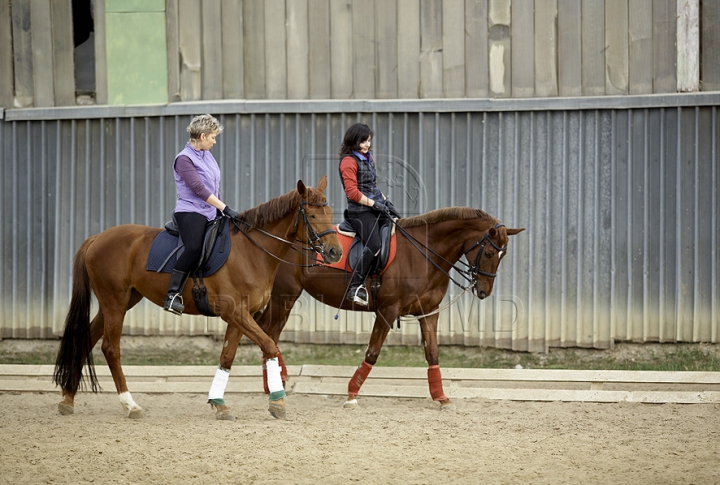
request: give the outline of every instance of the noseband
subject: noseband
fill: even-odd
[[[472,278],[472,284],[474,286],[478,282],[478,274],[493,278],[497,277],[497,273],[490,273],[480,270],[480,262],[486,243],[490,243],[498,252],[505,252],[508,246],[500,247],[489,237],[490,231],[488,231],[481,240],[475,243],[471,248],[464,252],[465,256],[474,249],[479,246],[479,249],[472,265],[469,270]],[[498,223],[492,229],[496,229],[506,226],[502,223]]]

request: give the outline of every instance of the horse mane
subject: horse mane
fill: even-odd
[[[301,197],[297,190],[294,189],[289,192],[263,203],[255,207],[240,213],[238,219],[244,221],[254,228],[262,228],[267,224],[272,224],[280,220],[298,207]],[[312,187],[307,187],[308,202],[313,203],[324,203],[322,193]],[[233,234],[237,233],[239,229],[236,224],[231,224]]]
[[[463,220],[479,218],[492,220],[496,219],[480,209],[475,209],[468,207],[449,207],[431,211],[426,213],[411,217],[398,219],[397,224],[403,228],[409,228],[422,225],[431,224],[447,221],[456,220]]]

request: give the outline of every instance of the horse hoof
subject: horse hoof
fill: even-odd
[[[235,421],[236,417],[229,413],[229,411],[225,410],[223,411],[218,411],[215,416],[217,421],[218,420],[231,421]]]
[[[270,401],[269,406],[269,411],[271,415],[277,419],[282,419],[282,420],[286,419],[286,413],[284,399],[281,399],[276,401]]]
[[[61,415],[70,415],[74,414],[74,407],[68,405],[61,401],[58,405],[58,411],[59,411]]]
[[[144,411],[139,408],[135,408],[137,409],[133,409],[129,412],[127,417],[131,419],[141,419],[145,417]]]
[[[357,399],[352,399],[354,400],[349,400],[344,403],[342,407],[345,409],[353,409],[357,408],[358,404]]]
[[[451,412],[456,410],[456,408],[455,404],[448,400],[448,401],[445,402],[441,402],[440,411],[442,411]]]

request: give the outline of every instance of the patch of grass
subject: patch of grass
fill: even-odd
[[[610,350],[584,349],[573,348],[565,349],[553,348],[547,353],[516,352],[502,349],[455,346],[441,346],[439,350],[441,368],[514,368],[518,365],[529,369],[623,370],[684,371],[720,371],[720,345],[706,344],[621,344]],[[160,340],[145,340],[129,337],[122,351],[123,365],[218,365],[221,343],[210,339],[189,338]],[[285,362],[289,365],[315,364],[320,365],[343,365],[358,366],[364,359],[366,345],[295,344],[281,341],[280,346]],[[0,364],[54,364],[59,341],[39,341],[32,345],[19,341],[12,341],[0,341]],[[388,346],[382,348],[377,365],[384,367],[427,367],[422,346]],[[246,343],[238,347],[234,365],[261,365],[261,353],[253,344]],[[107,365],[98,345],[93,353],[96,365]]]

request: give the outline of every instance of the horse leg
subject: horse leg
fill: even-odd
[[[104,322],[102,310],[99,310],[95,317],[93,319],[90,326],[91,338],[91,342],[90,344],[92,350],[103,335],[103,330]],[[76,393],[63,389],[62,394],[63,400],[58,405],[59,412],[63,415],[69,415],[74,413],[74,398]]]
[[[439,355],[437,337],[437,323],[439,315],[436,314],[420,319],[422,337],[428,369],[428,381],[431,396],[434,401],[440,402],[441,410],[450,410],[454,409],[454,405],[450,399],[444,394],[442,383],[442,378],[439,363]]]
[[[397,311],[392,311],[386,310],[381,313],[378,311],[373,327],[369,344],[365,355],[365,359],[357,369],[350,380],[348,386],[348,397],[342,407],[351,409],[357,407],[357,396],[361,387],[378,359],[381,348],[391,328],[391,324],[397,317]]]
[[[248,312],[246,306],[241,305],[234,314],[230,315],[225,319],[229,326],[233,326],[237,328],[239,333],[243,333],[260,347],[266,360],[266,364],[268,373],[268,382],[270,393],[269,411],[274,418],[281,419],[285,419],[286,415],[284,399],[286,395],[280,375],[280,369],[277,356],[278,350],[275,343],[258,325]],[[219,379],[227,379],[229,372],[225,375],[221,375]],[[239,336],[235,336],[235,349],[239,340]],[[216,373],[217,378],[222,369],[218,369]],[[227,347],[230,347],[229,342]]]
[[[217,420],[235,421],[236,417],[230,413],[229,408],[226,404],[224,398],[224,394],[232,364],[234,360],[242,334],[240,330],[234,325],[227,325],[225,337],[219,365],[208,395],[208,402],[215,411],[215,416]]]
[[[138,419],[144,417],[144,411],[133,399],[128,389],[121,363],[120,341],[125,313],[128,309],[133,307],[143,297],[138,293],[132,291],[127,305],[117,302],[101,304],[105,317],[102,350],[111,372],[121,404],[126,412],[126,416],[132,419]]]

